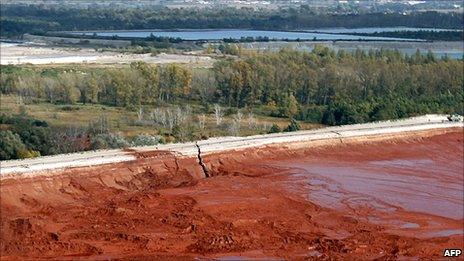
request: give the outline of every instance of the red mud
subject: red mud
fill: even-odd
[[[316,259],[325,258],[352,260],[367,259],[440,258],[445,248],[463,248],[463,129],[454,129],[383,138],[347,140],[316,146],[316,142],[300,145],[298,149],[284,145],[204,156],[203,160],[213,178],[201,179],[203,174],[197,158],[182,158],[166,152],[140,154],[137,161],[87,168],[70,169],[48,176],[29,178],[5,179],[1,181],[1,259],[121,259],[176,259],[215,258],[227,260],[258,258]]]

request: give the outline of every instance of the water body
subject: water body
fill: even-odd
[[[324,28],[320,29],[310,30],[308,30],[313,32],[336,33],[366,33],[385,32],[406,31],[458,31],[460,30],[451,29],[429,28],[425,28],[405,27],[369,27],[365,28]]]
[[[272,50],[277,51],[284,47],[291,48],[303,51],[312,51],[315,45],[323,45],[335,50],[335,51],[342,50],[353,52],[358,49],[367,50],[378,50],[382,49],[397,50],[408,55],[413,55],[418,49],[422,53],[427,53],[428,51],[432,51],[436,57],[444,57],[445,55],[452,59],[462,59],[464,54],[463,42],[396,42],[374,41],[370,42],[348,41],[339,41],[335,42],[329,41],[294,42],[281,42],[277,41],[275,42],[265,42],[243,43],[240,44],[243,48],[259,50]]]
[[[72,32],[72,34],[81,35],[93,35],[94,33],[99,36],[112,36],[142,38],[148,37],[152,34],[158,37],[163,37],[180,38],[186,40],[221,40],[225,38],[239,39],[243,37],[251,37],[255,38],[262,37],[267,37],[272,40],[283,40],[281,39],[295,40],[299,39],[304,40],[375,40],[402,41],[422,41],[415,39],[394,38],[388,37],[381,37],[361,36],[344,34],[340,34],[329,32],[327,33],[313,32],[277,31],[253,30],[230,29],[232,30],[222,29],[220,30],[173,30],[169,31],[151,30],[138,30],[116,31],[98,31],[76,32]]]

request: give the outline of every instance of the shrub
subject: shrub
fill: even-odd
[[[125,139],[121,136],[115,134],[109,133],[106,133],[102,134],[98,134],[94,136],[91,137],[91,148],[95,150],[98,149],[111,149],[128,147],[129,145]]]
[[[18,159],[22,157],[20,152],[25,151],[27,151],[26,147],[22,141],[19,135],[8,130],[4,131],[0,131],[0,160]]]
[[[286,129],[284,129],[284,132],[288,132],[297,131],[301,129],[300,125],[299,124],[295,119],[291,119],[291,123],[288,125]]]
[[[276,124],[274,123],[269,130],[268,133],[277,133],[281,132],[281,131],[280,127]]]
[[[28,150],[39,151],[41,155],[47,155],[53,153],[53,147],[52,143],[53,139],[52,134],[52,130],[46,122],[39,120],[27,117],[15,115],[2,115],[0,118],[0,123],[11,125],[11,131],[18,134],[22,142]]]
[[[225,115],[228,116],[236,114],[238,112],[238,108],[234,107],[230,107],[225,110]]]
[[[32,150],[25,150],[27,149],[18,151],[18,158],[24,159],[27,158],[33,158],[41,156],[40,153],[40,152]]]
[[[132,146],[151,146],[156,145],[160,143],[163,143],[164,140],[163,137],[162,137],[158,135],[157,136],[145,135],[141,134],[134,137],[131,143]]]
[[[348,103],[340,102],[330,103],[323,115],[322,120],[322,124],[333,125],[339,125],[352,124],[359,123],[358,118],[357,112],[354,107],[354,106]]]
[[[299,120],[308,121],[306,122],[320,123],[322,120],[325,109],[326,110],[325,106],[319,106],[313,105],[315,106],[308,106],[304,108],[301,109],[299,113],[296,117]]]

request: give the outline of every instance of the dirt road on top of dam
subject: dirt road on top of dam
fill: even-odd
[[[313,130],[250,136],[246,137],[221,137],[187,143],[168,144],[153,146],[128,148],[123,150],[104,150],[40,157],[31,159],[2,161],[0,172],[0,179],[7,178],[14,178],[20,176],[28,176],[49,174],[67,168],[91,166],[135,160],[139,154],[155,153],[159,151],[168,151],[180,157],[199,157],[199,150],[204,155],[214,153],[275,145],[291,147],[297,147],[308,142],[336,140],[357,137],[365,137],[383,135],[392,135],[406,132],[447,128],[464,127],[463,122],[453,122],[448,120],[446,115],[431,114],[422,116],[398,120],[329,127]]]
[[[19,176],[1,179],[1,239],[1,260],[30,259],[88,260],[127,259],[199,260],[280,259],[304,260],[311,259],[342,259],[346,260],[375,259],[440,259],[445,248],[462,248],[463,243],[463,127],[411,131],[385,135],[309,141],[291,147],[278,144],[205,154],[202,160],[210,175],[206,179],[196,157],[182,157],[170,151],[139,152],[134,160],[94,166],[62,169],[52,175]]]

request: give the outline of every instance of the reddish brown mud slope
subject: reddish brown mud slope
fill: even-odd
[[[196,158],[185,159],[163,151],[140,155],[136,161],[86,168],[79,168],[28,178],[6,178],[1,181],[1,260],[22,259],[142,259],[214,258],[228,260],[259,258],[315,259],[326,258],[353,260],[365,259],[440,258],[445,248],[463,248],[463,129],[429,131],[392,137],[343,140],[319,144],[283,145],[203,156],[203,160],[211,177],[202,179],[203,171]]]

